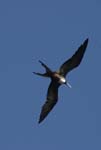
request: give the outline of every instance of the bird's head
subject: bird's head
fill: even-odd
[[[70,88],[72,88],[72,87],[64,77],[61,77],[60,80],[60,84],[64,84]]]

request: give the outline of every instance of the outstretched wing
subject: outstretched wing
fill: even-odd
[[[42,108],[39,120],[39,123],[42,122],[52,109],[57,102],[58,98],[58,90],[59,84],[54,81],[51,81],[51,82],[48,89],[47,95],[47,99],[45,103]]]
[[[77,67],[80,63],[83,57],[88,43],[88,39],[87,38],[81,46],[80,46],[72,57],[64,63],[62,64],[59,70],[59,74],[63,75],[65,77],[68,72]]]

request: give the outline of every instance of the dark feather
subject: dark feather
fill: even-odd
[[[80,64],[83,57],[88,43],[88,39],[87,38],[84,42],[78,49],[72,57],[63,64],[61,66],[59,70],[59,74],[64,76],[65,77],[68,72],[75,68]]]
[[[51,81],[51,82],[48,89],[47,95],[47,99],[45,103],[42,108],[39,120],[39,123],[42,122],[52,109],[57,102],[58,100],[58,88],[60,84],[56,83],[55,81]]]

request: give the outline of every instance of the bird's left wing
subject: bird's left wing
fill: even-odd
[[[68,60],[62,64],[59,70],[59,74],[63,75],[65,77],[68,72],[77,67],[80,63],[83,57],[88,43],[88,39],[86,39],[83,44],[79,47],[73,56]]]
[[[51,81],[51,82],[48,89],[47,95],[47,99],[45,103],[42,108],[39,120],[39,123],[42,122],[52,109],[57,102],[58,98],[58,90],[59,84],[54,81]]]

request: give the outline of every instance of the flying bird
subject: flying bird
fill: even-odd
[[[40,76],[47,77],[51,78],[51,82],[48,88],[46,101],[44,105],[43,104],[39,120],[38,124],[39,123],[41,123],[46,117],[55,105],[57,103],[58,99],[58,89],[60,85],[64,84],[71,88],[71,86],[67,80],[66,79],[66,75],[73,69],[79,66],[79,64],[80,64],[85,52],[88,42],[88,37],[84,42],[77,50],[73,56],[62,64],[59,69],[59,70],[54,72],[41,61],[39,59],[39,61],[44,68],[45,68],[46,72],[42,74],[43,73],[39,73],[33,72],[33,73]]]

